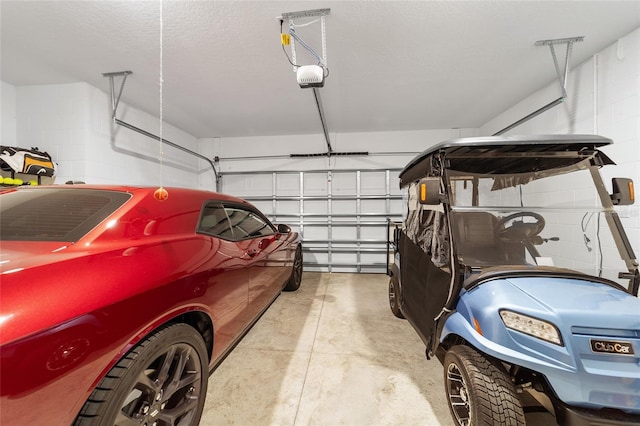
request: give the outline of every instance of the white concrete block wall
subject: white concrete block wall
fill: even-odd
[[[199,158],[131,130],[112,123],[110,96],[98,89],[90,86],[89,95],[89,103],[90,113],[87,140],[87,177],[93,183],[119,183],[138,185],[160,185],[197,188],[199,179],[197,171]],[[116,116],[123,121],[158,136],[160,135],[160,119],[120,102]],[[163,122],[162,129],[162,138],[198,153],[198,139],[173,126]],[[90,164],[95,154],[97,162],[95,168]]]
[[[86,129],[88,125],[87,99],[88,85],[84,83],[75,83],[59,85],[22,86],[16,87],[16,103],[17,107],[16,122],[16,145],[27,148],[36,147],[49,153],[58,166],[58,170],[55,183],[63,183],[68,180],[82,180],[86,179],[85,160],[85,147]]]
[[[0,107],[0,120],[1,136],[0,145],[13,146],[16,144],[16,91],[15,87],[4,82],[0,82],[0,96],[1,100]]]
[[[29,148],[33,146],[50,153],[58,165],[58,172],[54,183],[63,183],[69,180],[79,180],[87,183],[104,184],[160,185],[186,187],[199,187],[198,161],[196,157],[125,128],[112,124],[110,98],[108,94],[85,83],[15,87],[3,82],[2,102],[8,106],[3,114],[3,141],[7,132],[7,139],[11,140],[11,125],[15,124],[15,138],[11,144]],[[158,118],[120,102],[117,118],[159,136],[160,123]],[[196,152],[199,148],[198,139],[171,125],[163,123],[163,138]],[[15,103],[15,120],[11,116],[11,102]],[[14,102],[10,96],[15,91]],[[8,124],[5,132],[5,119]]]
[[[637,29],[573,69],[569,74],[568,95],[567,101],[506,134],[552,134],[573,133],[596,134],[611,138],[615,144],[602,148],[618,165],[602,168],[606,186],[611,190],[611,177],[630,177],[636,184],[636,198],[640,195],[640,30]],[[560,96],[559,82],[554,82],[510,108],[481,127],[480,135],[488,135],[494,133]],[[633,206],[617,208],[636,255],[640,257],[640,201]],[[581,48],[578,42],[573,49]],[[549,67],[554,66],[549,57]]]

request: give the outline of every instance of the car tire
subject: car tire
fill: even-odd
[[[201,417],[206,396],[208,379],[208,359],[206,346],[200,334],[192,327],[186,324],[173,324],[160,329],[139,343],[111,369],[98,385],[85,403],[74,423],[75,426],[130,424],[137,423],[141,424],[198,425]]]
[[[400,295],[398,290],[397,292],[397,286],[395,280],[390,278],[389,283],[388,295],[390,308],[393,314],[398,318],[403,319],[405,318],[400,308]]]
[[[291,275],[288,280],[284,288],[285,291],[296,291],[300,286],[302,277],[303,267],[303,261],[302,248],[299,243],[295,252],[292,270]]]
[[[501,425],[515,426],[526,424],[523,409],[512,382],[502,367],[493,363],[475,350],[467,346],[459,345],[451,348],[446,354],[444,360],[444,378],[447,401],[455,424],[460,426]]]

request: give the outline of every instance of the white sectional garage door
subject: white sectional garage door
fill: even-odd
[[[305,270],[343,272],[386,272],[388,223],[401,221],[403,208],[402,196],[398,186],[399,169],[379,170],[291,171],[222,173],[220,192],[236,195],[253,203],[275,223],[286,223],[301,234],[303,239]]]

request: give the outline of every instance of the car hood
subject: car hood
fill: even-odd
[[[572,325],[592,326],[600,328],[615,328],[640,329],[640,299],[615,287],[600,282],[583,279],[540,277],[513,277],[503,279],[533,303],[532,308],[548,311],[551,315],[563,317]]]

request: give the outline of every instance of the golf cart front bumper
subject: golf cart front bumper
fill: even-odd
[[[640,414],[629,414],[618,410],[608,409],[589,409],[571,406],[565,404],[557,400],[554,403],[556,417],[558,424],[569,426],[583,426],[626,425],[630,426],[640,424]]]

